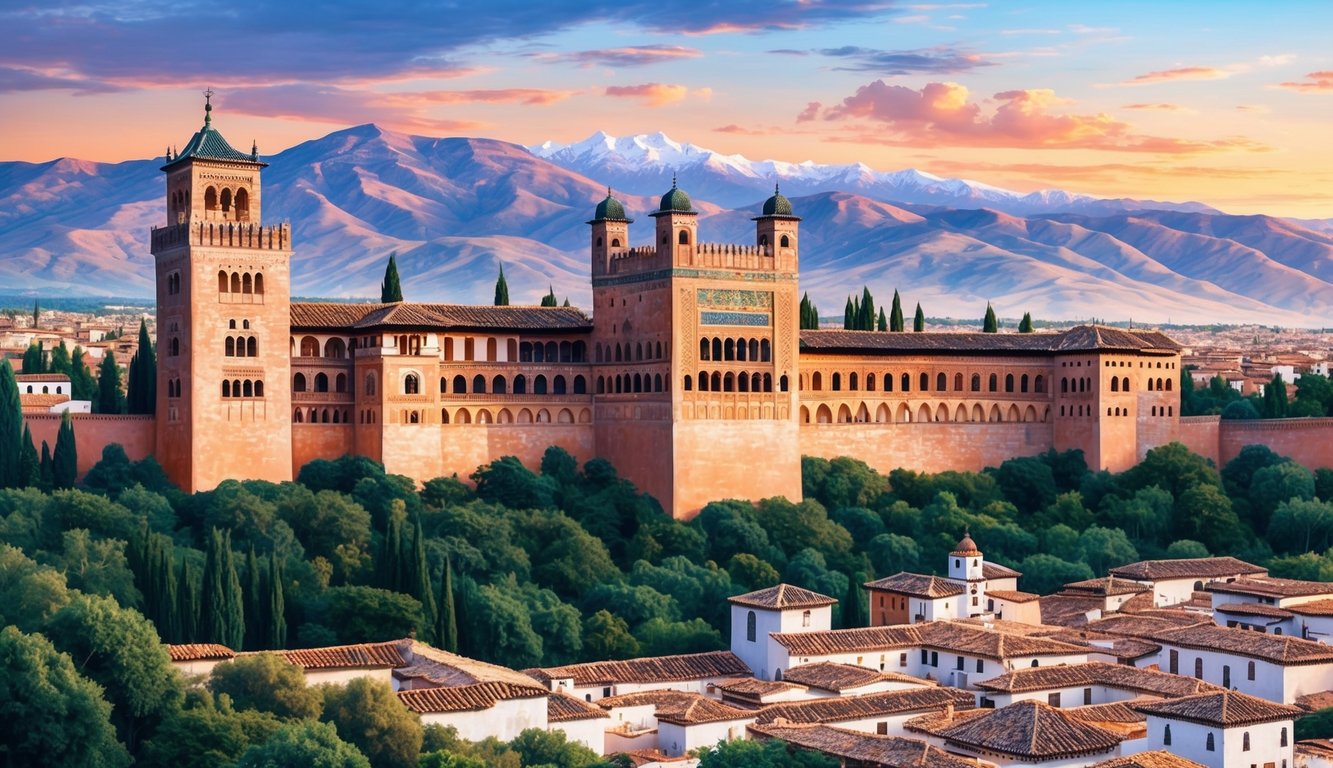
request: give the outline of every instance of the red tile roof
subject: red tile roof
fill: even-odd
[[[975,699],[974,695],[960,689],[948,687],[924,687],[912,689],[844,697],[832,697],[770,704],[759,710],[756,722],[763,724],[776,722],[780,720],[797,723],[831,723],[923,711],[943,710],[949,707],[960,710],[973,708]]]
[[[965,593],[965,587],[959,582],[931,575],[925,575],[906,572],[901,572],[895,575],[868,582],[863,585],[866,589],[886,591],[930,599],[937,599],[959,595]]]
[[[1231,582],[1214,582],[1205,586],[1205,590],[1216,593],[1234,594],[1263,597],[1299,597],[1319,595],[1333,596],[1333,583],[1293,579],[1265,578],[1241,578]]]
[[[987,590],[986,595],[1002,601],[1017,603],[1026,603],[1038,600],[1042,597],[1037,594],[1014,590]]]
[[[558,692],[552,692],[547,701],[548,723],[579,721],[594,719],[609,718],[609,714],[605,709],[576,697]]]
[[[1156,750],[1147,752],[1141,752],[1131,755],[1113,758],[1093,764],[1090,768],[1204,768],[1203,765],[1163,750]]]
[[[294,302],[290,306],[291,326],[297,330],[332,329],[341,331],[380,328],[408,328],[474,330],[551,331],[588,332],[592,323],[578,308],[517,306],[481,306],[407,303],[378,304],[306,303]]]
[[[728,598],[729,602],[740,605],[773,610],[811,608],[821,607],[836,604],[839,600],[800,587],[783,583],[772,587]]]
[[[653,690],[602,698],[595,703],[606,710],[622,707],[650,705],[654,707],[654,717],[659,721],[685,726],[706,723],[754,719],[755,713],[747,710],[743,710],[706,697],[698,693],[668,690]]]
[[[702,653],[640,658],[620,661],[599,661],[527,670],[525,674],[545,683],[559,679],[573,679],[575,686],[609,685],[619,683],[673,682],[735,676],[750,676],[752,672],[746,664],[728,650]]]
[[[395,642],[384,642],[327,647],[321,648],[276,651],[290,663],[308,670],[362,668],[391,668],[404,666],[405,661],[399,653]]]
[[[784,681],[839,693],[848,690],[867,686],[882,682],[901,682],[924,686],[935,686],[934,682],[894,672],[884,672],[856,665],[827,662],[820,662],[790,667],[784,675]]]
[[[961,654],[1000,660],[1018,657],[1060,655],[1080,655],[1088,653],[1088,647],[1044,638],[1012,634],[958,622],[936,621],[912,625],[858,628],[817,632],[774,633],[770,636],[795,656],[818,656],[838,653],[867,652],[924,646]]]
[[[1126,330],[1101,326],[1078,326],[1061,332],[1022,334],[1015,333],[941,332],[893,334],[832,330],[801,330],[800,335],[801,352],[853,352],[865,354],[899,354],[953,352],[980,354],[1050,354],[1105,350],[1158,353],[1172,353],[1180,351],[1180,346],[1160,332]]]
[[[978,710],[942,715],[928,715],[908,721],[905,725],[906,730],[931,734],[951,744],[974,749],[990,751],[1028,760],[1047,760],[1113,751],[1125,737],[1105,729],[1083,722],[1064,711],[1036,701],[1021,701],[997,710]]]
[[[1236,628],[1228,628],[1209,623],[1160,633],[1154,638],[1165,644],[1197,649],[1218,651],[1251,657],[1289,666],[1333,663],[1333,646],[1284,635],[1275,635]]]
[[[1285,609],[1294,614],[1313,616],[1333,616],[1333,598],[1326,598],[1289,606]]]
[[[223,645],[217,644],[198,643],[194,644],[177,644],[167,645],[168,652],[172,662],[177,662],[211,660],[227,660],[235,657],[235,652]]]
[[[535,685],[523,686],[500,682],[488,682],[465,686],[444,688],[428,688],[397,692],[400,702],[410,710],[420,714],[486,710],[505,700],[540,698],[547,696],[550,692]]]
[[[1082,664],[1062,665],[1019,669],[976,683],[976,687],[989,691],[1015,693],[1094,685],[1160,696],[1180,696],[1221,689],[1217,686],[1193,678],[1119,664],[1092,661]]]
[[[1151,590],[1149,586],[1139,582],[1117,577],[1113,575],[1105,577],[1069,583],[1064,585],[1063,591],[1105,597],[1129,594],[1136,594]]]
[[[1236,691],[1224,690],[1219,692],[1207,693],[1173,699],[1137,704],[1136,708],[1148,714],[1210,725],[1227,727],[1290,720],[1305,714],[1300,708],[1272,702]]]
[[[887,768],[975,768],[975,761],[951,755],[921,740],[896,737],[875,735],[818,724],[775,724],[751,725],[747,730],[761,738],[776,738],[793,745],[840,758],[849,764]]]
[[[1194,578],[1220,578],[1267,573],[1267,569],[1230,557],[1208,557],[1167,560],[1150,560],[1133,563],[1109,569],[1111,575],[1146,581]]]
[[[1294,614],[1287,610],[1274,606],[1255,603],[1226,603],[1216,607],[1215,611],[1219,613],[1242,616],[1252,616],[1282,620],[1292,618]]]

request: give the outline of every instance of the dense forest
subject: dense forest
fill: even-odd
[[[291,482],[228,481],[211,491],[187,495],[170,485],[154,459],[132,462],[113,444],[77,487],[66,471],[44,471],[32,448],[0,450],[0,666],[0,742],[5,760],[14,765],[261,765],[322,760],[350,766],[598,765],[602,759],[553,735],[534,731],[509,744],[465,744],[439,728],[423,728],[382,688],[360,683],[343,689],[305,689],[296,669],[255,656],[223,666],[208,687],[188,687],[174,674],[161,642],[216,642],[247,651],[417,637],[440,647],[515,668],[724,648],[729,596],[787,581],[840,599],[834,626],[864,623],[863,581],[905,570],[939,573],[959,536],[968,529],[988,558],[1024,572],[1020,588],[1040,594],[1142,558],[1232,555],[1268,566],[1274,575],[1333,580],[1333,470],[1310,471],[1262,447],[1251,446],[1220,470],[1177,443],[1152,450],[1141,464],[1123,473],[1092,472],[1078,451],[1013,459],[984,472],[878,473],[854,458],[803,460],[803,500],[715,501],[689,522],[672,519],[602,459],[580,464],[561,448],[549,448],[536,472],[509,456],[480,467],[468,480],[438,477],[419,486],[362,457],[312,462]],[[762,764],[764,746],[734,746],[710,756],[710,766]],[[0,435],[6,446],[22,443],[16,420],[4,418]]]

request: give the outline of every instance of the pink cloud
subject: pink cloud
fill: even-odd
[[[689,89],[685,85],[656,83],[643,84],[624,86],[610,86],[605,89],[605,95],[613,97],[640,99],[647,107],[661,107],[684,100],[689,94]],[[707,95],[712,95],[710,90]]]
[[[1136,103],[1124,105],[1123,109],[1142,111],[1187,111],[1187,109],[1181,105],[1170,103]]]
[[[1302,82],[1282,82],[1279,87],[1305,93],[1333,93],[1333,71],[1326,70],[1313,72],[1306,75],[1306,80]]]
[[[1201,67],[1195,66],[1153,71],[1137,76],[1125,82],[1126,85],[1137,85],[1184,80],[1207,80],[1224,79],[1230,77],[1233,72],[1212,67]]]
[[[878,80],[860,88],[840,104],[822,111],[826,121],[868,121],[876,130],[859,133],[841,140],[909,146],[966,146],[1036,148],[1073,148],[1177,154],[1230,150],[1265,150],[1264,146],[1244,138],[1198,141],[1135,134],[1130,125],[1105,114],[1067,114],[1055,110],[1071,102],[1046,89],[1010,90],[994,95],[999,105],[992,114],[984,114],[980,105],[970,99],[968,89],[954,82],[931,83],[919,90]]]

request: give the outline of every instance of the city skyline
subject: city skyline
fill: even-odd
[[[61,156],[112,162],[160,154],[163,126],[197,123],[203,88],[210,87],[228,137],[269,154],[344,126],[370,122],[415,134],[485,136],[525,144],[579,141],[599,128],[617,136],[656,131],[718,151],[790,161],[863,162],[879,170],[913,167],[1024,191],[1054,187],[1098,195],[1200,201],[1230,212],[1325,218],[1333,216],[1333,154],[1323,144],[1333,95],[1333,63],[1319,36],[1330,10],[1301,2],[1260,13],[1248,6],[1118,4],[1114,7],[1064,7],[1054,3],[729,3],[720,8],[636,3],[559,5],[495,4],[446,12],[409,3],[369,10],[333,2],[308,11],[262,5],[243,15],[202,5],[145,3],[0,10],[7,38],[0,51],[0,129],[8,138],[5,160],[47,161]]]

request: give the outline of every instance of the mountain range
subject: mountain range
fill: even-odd
[[[589,306],[586,221],[610,185],[637,223],[630,228],[633,244],[651,243],[650,213],[675,174],[699,210],[702,241],[752,243],[752,221],[776,183],[791,200],[801,223],[801,285],[830,318],[840,316],[845,297],[867,285],[882,302],[899,289],[909,312],[917,301],[931,317],[980,317],[988,300],[1002,317],[1129,320],[1141,323],[1241,322],[1320,327],[1333,315],[1333,235],[1323,222],[1225,214],[1202,204],[1097,198],[1054,189],[1028,194],[912,170],[884,173],[859,165],[794,164],[723,155],[656,134],[617,139],[600,133],[576,144],[523,146],[488,139],[419,137],[364,124],[306,142],[265,159],[265,220],[291,220],[294,232],[293,295],[305,297],[375,298],[387,254],[397,252],[406,295],[413,300],[489,303],[498,267],[503,264],[515,303],[536,302],[550,287],[579,306]],[[65,158],[46,163],[0,162],[0,293],[151,296],[153,279],[147,232],[166,221],[160,160],[97,163]]]

